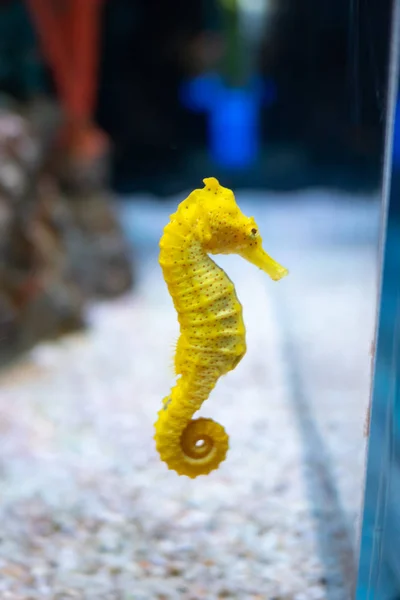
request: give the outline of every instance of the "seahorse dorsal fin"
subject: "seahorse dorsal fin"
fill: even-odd
[[[203,179],[203,182],[207,188],[211,191],[215,191],[214,192],[218,190],[220,186],[219,181],[214,177],[211,177]]]

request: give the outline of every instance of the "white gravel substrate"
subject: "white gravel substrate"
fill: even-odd
[[[111,304],[94,306],[90,315],[92,326],[87,333],[38,347],[27,359],[0,376],[0,595],[1,599],[186,600],[227,598],[245,600],[340,600],[348,598],[348,557],[352,555],[363,473],[364,440],[362,436],[369,382],[369,352],[375,298],[373,241],[350,246],[340,238],[334,242],[304,236],[304,204],[246,207],[270,233],[269,252],[291,269],[290,279],[274,285],[259,272],[232,256],[220,261],[238,287],[248,331],[248,353],[235,371],[221,381],[200,413],[223,423],[230,435],[231,447],[226,461],[215,474],[192,481],[168,471],[155,452],[152,427],[161,402],[172,383],[172,345],[177,335],[176,318],[156,261],[157,237],[172,205],[160,206],[155,217],[153,205],[137,204],[124,212],[125,223],[138,246],[140,283],[135,293]],[[362,213],[376,219],[376,209],[360,204]],[[278,234],[284,223],[293,230],[285,241]],[[322,218],[328,207],[315,205],[311,210]]]

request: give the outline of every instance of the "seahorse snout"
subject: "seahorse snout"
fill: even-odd
[[[259,244],[255,246],[249,246],[239,251],[240,256],[252,264],[264,271],[272,280],[277,281],[281,279],[287,275],[289,271],[284,267],[273,259],[270,255],[269,256]]]

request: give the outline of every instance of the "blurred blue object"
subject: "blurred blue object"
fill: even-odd
[[[205,75],[196,77],[184,82],[181,87],[180,92],[180,98],[183,105],[195,112],[201,112],[211,109],[215,100],[220,93],[222,88],[222,84],[221,80],[217,74],[210,73]]]
[[[216,164],[228,168],[244,169],[249,167],[257,160],[260,144],[260,112],[263,104],[268,106],[275,100],[276,94],[275,86],[272,81],[264,81],[259,78],[254,78],[247,87],[229,87],[225,85],[221,77],[216,74],[210,73],[190,80],[184,83],[181,89],[181,101],[188,108],[196,112],[208,112],[208,125],[209,147],[212,158]]]

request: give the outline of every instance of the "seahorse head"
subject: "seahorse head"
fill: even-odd
[[[205,187],[201,190],[197,190],[196,197],[201,217],[200,235],[204,249],[211,254],[237,254],[264,271],[274,280],[278,280],[288,274],[288,270],[282,266],[269,256],[263,248],[262,241],[258,226],[254,218],[244,215],[237,204],[233,192],[229,189],[221,186],[216,178],[211,177],[203,180]]]

